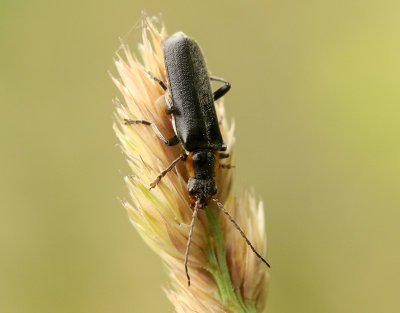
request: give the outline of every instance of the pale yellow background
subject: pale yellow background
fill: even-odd
[[[400,311],[399,291],[400,285],[400,141],[400,1],[377,1],[277,1],[20,1],[2,0],[0,4],[0,150],[0,254],[0,313],[86,313],[171,312],[171,307],[159,287],[168,280],[158,258],[143,243],[130,224],[117,198],[127,196],[121,176],[129,173],[111,128],[113,107],[110,101],[118,94],[106,71],[113,70],[112,58],[122,36],[132,44],[137,34],[126,34],[139,19],[143,7],[151,14],[162,12],[170,33],[182,30],[199,41],[206,55],[210,71],[232,81],[233,88],[226,98],[229,117],[235,117],[237,128],[237,183],[253,186],[265,202],[272,276],[267,313],[396,313]]]

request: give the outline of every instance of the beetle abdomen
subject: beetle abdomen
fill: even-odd
[[[166,39],[164,43],[164,57],[168,80],[173,102],[174,110],[173,112],[177,134],[187,151],[192,151],[207,148],[215,150],[223,149],[224,145],[220,131],[217,117],[214,105],[213,96],[208,73],[205,61],[199,46],[195,41],[181,32]]]

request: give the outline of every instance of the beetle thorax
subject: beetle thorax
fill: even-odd
[[[188,190],[191,197],[199,200],[201,205],[204,205],[208,203],[211,197],[217,193],[217,189],[215,180],[215,176],[216,154],[213,150],[209,149],[199,149],[189,154],[187,161],[187,165],[189,172],[191,176],[188,181]]]

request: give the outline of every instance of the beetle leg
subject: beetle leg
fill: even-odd
[[[143,124],[148,126],[152,125],[150,124],[152,123],[144,120],[136,120],[124,119],[124,123],[125,125],[138,124]]]
[[[222,86],[214,92],[213,97],[214,95],[214,100],[217,100],[223,96],[230,90],[231,86],[231,85],[229,82],[222,78],[214,76],[209,76],[210,80],[217,81],[225,83],[226,84]]]
[[[180,141],[178,137],[177,136],[177,135],[174,136],[168,139],[166,144],[169,146],[174,146],[180,143]]]
[[[179,139],[176,135],[171,138],[167,139],[163,136],[156,126],[156,125],[150,122],[142,120],[134,120],[124,119],[124,124],[127,125],[138,124],[142,124],[147,126],[151,126],[153,130],[156,134],[166,145],[170,146],[174,146],[178,144],[179,143]]]
[[[219,153],[219,159],[222,159],[229,158],[229,153]]]
[[[171,114],[174,112],[174,108],[172,107],[168,107],[165,111],[166,113],[170,115]]]
[[[219,164],[219,168],[228,169],[234,168],[237,166],[230,164]]]
[[[166,96],[167,107],[168,106],[165,111],[166,113],[170,115],[171,114],[174,112],[174,107],[170,98],[168,94]]]
[[[165,92],[167,90],[167,88],[164,82],[155,76],[149,71],[146,71],[146,72],[150,77],[151,78],[157,82]]]
[[[184,160],[186,159],[186,155],[182,154],[178,157],[178,158],[173,161],[168,168],[161,172],[157,178],[150,184],[150,186],[149,190],[150,190],[156,186],[166,174],[174,168],[179,161]]]
[[[165,83],[161,80],[155,76],[149,71],[146,71],[147,74],[161,86],[164,91],[167,91],[167,87]],[[167,114],[171,114],[174,112],[174,108],[172,103],[169,97],[169,93],[167,93],[166,96],[167,105],[168,105],[167,109],[165,110]]]

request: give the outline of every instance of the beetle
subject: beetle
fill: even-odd
[[[163,44],[164,59],[167,76],[167,84],[148,71],[149,76],[157,82],[166,91],[167,113],[172,115],[172,124],[175,134],[172,138],[166,139],[152,122],[140,120],[125,120],[125,125],[140,124],[152,127],[158,137],[167,145],[172,146],[181,144],[185,152],[181,155],[150,184],[150,189],[154,188],[168,172],[172,170],[179,161],[185,161],[190,177],[187,182],[187,186],[193,214],[191,222],[185,257],[185,270],[190,287],[190,277],[188,271],[188,257],[194,225],[198,210],[207,206],[210,202],[214,202],[226,215],[240,233],[255,254],[269,267],[269,263],[259,254],[233,218],[218,200],[213,197],[217,192],[217,188],[215,180],[215,173],[217,166],[217,158],[227,158],[230,154],[224,153],[227,149],[222,137],[215,108],[214,101],[222,97],[230,90],[231,86],[229,82],[222,78],[213,76],[209,76],[205,60],[197,42],[182,32],[178,32],[165,40]],[[225,83],[213,93],[211,86],[210,80]],[[223,168],[231,168],[231,164],[219,164]]]

